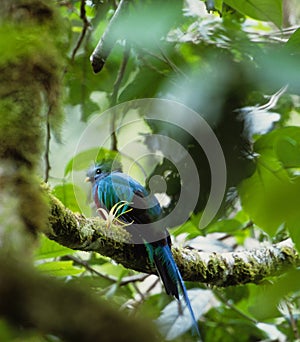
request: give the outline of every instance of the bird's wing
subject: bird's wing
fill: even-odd
[[[126,228],[132,236],[135,243],[142,244],[146,241],[151,242],[156,242],[163,245],[171,243],[168,232],[159,220],[161,216],[162,211],[158,201],[154,195],[149,194],[143,186],[128,175],[118,172],[113,172],[113,173],[101,179],[98,184],[98,198],[101,206],[110,210],[113,206],[121,201],[129,202],[114,214],[118,216],[118,219],[131,225]]]
[[[126,201],[130,202],[133,195],[131,190],[122,179],[116,175],[112,178],[112,175],[109,175],[99,180],[97,189],[97,193],[100,203],[109,210],[111,210],[113,206],[121,201]]]
[[[161,215],[161,209],[159,204],[154,195],[150,195],[142,185],[129,176],[120,172],[113,172],[113,173],[101,179],[98,184],[98,198],[101,204],[109,210],[117,203],[121,201],[125,201],[130,203],[122,208],[122,213],[129,209],[131,210],[120,218],[127,222],[144,223],[148,223],[156,220]]]

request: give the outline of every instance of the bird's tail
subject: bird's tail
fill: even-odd
[[[158,245],[154,246],[147,243],[147,249],[151,262],[155,262],[154,263],[165,287],[167,294],[175,296],[179,301],[180,299],[179,294],[181,293],[185,303],[190,313],[193,325],[192,329],[194,333],[200,337],[200,333],[190,301],[188,297],[187,291],[185,286],[181,275],[177,266],[175,262],[170,248],[168,244],[164,245]]]

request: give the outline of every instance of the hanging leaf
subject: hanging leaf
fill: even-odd
[[[72,183],[63,183],[65,184],[58,185],[54,187],[52,191],[53,195],[59,199],[64,205],[74,212],[78,212],[81,213],[82,211],[83,206],[85,206],[87,198],[86,195],[81,188],[77,186]]]
[[[66,176],[73,171],[80,171],[85,170],[90,166],[92,161],[98,161],[104,159],[112,159],[116,158],[118,152],[109,150],[108,149],[95,147],[84,151],[79,153],[70,160],[66,165],[64,174]]]
[[[280,28],[282,25],[283,14],[282,13],[282,0],[224,0],[224,4],[225,3],[236,10],[245,15],[253,18],[258,20],[274,22],[273,23]]]
[[[38,249],[36,249],[34,257],[35,257],[35,260],[54,258],[67,255],[73,254],[75,251],[69,248],[63,246],[54,241],[49,239],[45,236],[41,235],[39,240],[40,244]]]
[[[38,265],[35,267],[41,272],[51,276],[59,277],[63,277],[77,275],[85,271],[83,268],[79,268],[74,266],[72,261],[54,261],[50,262],[46,262]]]
[[[285,45],[285,49],[290,53],[295,54],[300,54],[300,28],[298,28],[291,36]]]
[[[299,161],[300,127],[287,127],[270,133],[264,136],[257,141],[255,145],[255,150],[259,155],[257,162],[257,168],[255,172],[251,177],[244,180],[239,188],[241,198],[243,207],[253,221],[262,228],[270,235],[274,235],[280,226],[285,225],[290,229],[291,234],[295,237],[294,242],[300,247],[300,238],[298,224],[300,221],[300,213],[299,209],[300,203],[300,181],[299,172],[289,172],[288,167],[299,167]]]
[[[170,304],[166,306],[162,312],[161,316],[156,320],[156,322],[161,332],[164,336],[166,340],[172,340],[180,336],[192,328],[192,324],[193,324],[190,313],[187,307],[184,306],[182,314],[180,314],[179,309],[178,302],[174,300]],[[188,295],[195,315],[196,321],[211,308],[211,302],[214,296],[210,290],[197,289],[188,290]]]
[[[275,149],[277,156],[279,160],[285,168],[296,168],[300,167],[300,137],[299,135],[295,137],[296,138],[289,136],[283,136],[278,139],[275,145]],[[296,133],[300,133],[298,131],[298,129]]]
[[[251,287],[252,290],[250,298],[248,298],[248,303],[249,311],[256,316],[258,320],[264,320],[272,318],[275,318],[279,316],[279,304],[283,297],[294,291],[299,291],[300,271],[293,269],[276,280],[273,280],[272,284],[267,284],[263,287]]]

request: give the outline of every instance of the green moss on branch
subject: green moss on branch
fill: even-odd
[[[228,253],[208,253],[200,252],[194,249],[172,247],[173,254],[184,279],[190,281],[197,281],[218,286],[226,286],[250,283],[257,283],[266,278],[285,271],[289,267],[299,264],[300,259],[291,243],[287,242],[257,249]],[[123,227],[113,225],[108,229],[105,221],[99,218],[88,219],[83,216],[75,214],[66,208],[54,197],[48,192],[50,199],[51,207],[49,232],[47,234],[50,238],[70,248],[88,251],[95,251],[109,257],[129,268],[146,273],[155,273],[155,269],[150,265],[146,252],[142,245],[134,245],[130,243],[130,236]]]

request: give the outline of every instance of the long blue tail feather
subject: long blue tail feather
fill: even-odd
[[[190,313],[193,325],[192,329],[193,333],[200,337],[200,333],[196,319],[188,296],[186,288],[179,270],[175,262],[170,248],[168,244],[164,245],[158,245],[154,246],[151,244],[146,244],[148,253],[152,263],[153,261],[161,278],[166,289],[167,294],[175,296],[180,302],[179,292],[181,292],[182,296],[187,307]]]

